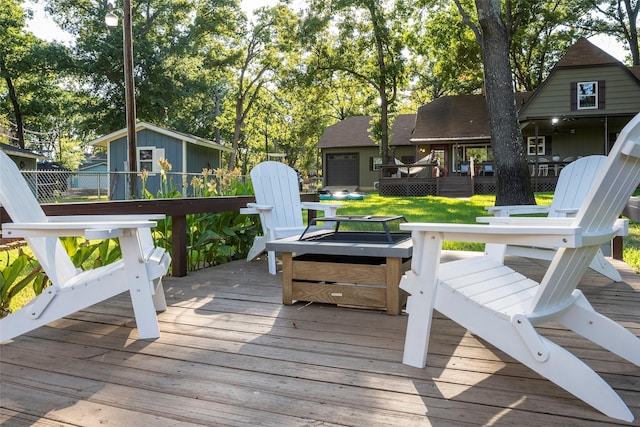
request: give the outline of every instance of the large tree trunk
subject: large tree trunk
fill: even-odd
[[[481,32],[480,43],[483,57],[487,106],[496,171],[496,205],[508,205],[535,204],[521,130],[518,124],[511,70],[509,59],[509,35],[500,13],[500,1],[490,0],[475,0]]]
[[[5,80],[6,81],[10,99],[14,109],[14,118],[16,122],[16,137],[17,137],[19,146],[21,149],[25,149],[25,145],[23,124],[23,120],[20,107],[15,90],[12,79],[10,77],[6,77]]]

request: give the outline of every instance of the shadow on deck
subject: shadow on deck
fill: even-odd
[[[156,341],[138,340],[128,295],[112,299],[32,332],[0,347],[2,399],[0,413],[2,425],[147,425],[384,426],[526,425],[537,426],[608,426],[616,423],[437,313],[433,326],[428,369],[418,369],[401,364],[407,317],[319,304],[281,305],[281,274],[269,276],[266,263],[238,261],[165,280],[168,310],[159,316],[162,334]],[[542,333],[570,349],[603,376],[629,405],[637,420],[631,425],[640,426],[640,369],[569,332],[550,324]],[[613,261],[623,274],[624,283],[613,283],[590,271],[581,287],[594,306],[640,335],[640,278],[622,263]],[[522,270],[539,271],[536,265],[515,257],[509,263]],[[457,257],[459,253],[446,253],[448,260]]]

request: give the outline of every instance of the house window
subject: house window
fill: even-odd
[[[605,102],[605,80],[597,80],[599,81],[581,82],[570,82],[570,109],[573,111],[581,110],[602,109],[606,109]]]
[[[577,105],[578,109],[598,109],[598,82],[577,82]]]
[[[163,148],[149,147],[137,147],[137,161],[138,171],[146,170],[152,173],[160,172],[161,168],[159,164],[158,165],[158,160],[165,157]]]
[[[381,165],[382,165],[382,157],[380,156],[375,156],[370,158],[371,160],[370,165],[371,163],[371,167],[370,170],[379,170]]]
[[[545,155],[545,136],[539,136],[537,137],[527,137],[527,145],[528,155]]]

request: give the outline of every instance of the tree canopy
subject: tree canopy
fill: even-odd
[[[388,156],[389,129],[396,114],[416,111],[417,107],[443,95],[479,93],[485,84],[482,49],[472,28],[466,25],[456,2],[467,10],[473,10],[473,0],[309,0],[302,2],[283,0],[247,14],[238,0],[134,0],[132,12],[137,119],[224,143],[236,149],[229,159],[229,166],[247,169],[266,158],[266,152],[284,152],[291,164],[304,171],[319,167],[315,145],[326,127],[353,115],[374,115],[371,128],[383,156]],[[125,126],[122,27],[107,28],[103,22],[110,4],[103,0],[38,0],[52,17],[74,40],[69,46],[39,39],[26,29],[30,13],[18,0],[0,0],[0,67],[4,88],[0,93],[0,118],[11,124],[11,135],[21,146],[52,151],[61,161],[70,151],[61,149],[63,141],[82,150],[87,140]],[[551,66],[578,37],[599,32],[615,35],[637,47],[638,0],[555,0],[551,1],[501,0],[502,7],[510,6],[508,56],[516,90],[532,90],[546,77]],[[635,64],[638,57],[633,48],[629,50]]]

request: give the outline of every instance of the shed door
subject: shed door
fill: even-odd
[[[359,186],[359,157],[358,153],[342,153],[340,154],[327,154],[326,177],[326,186]]]

